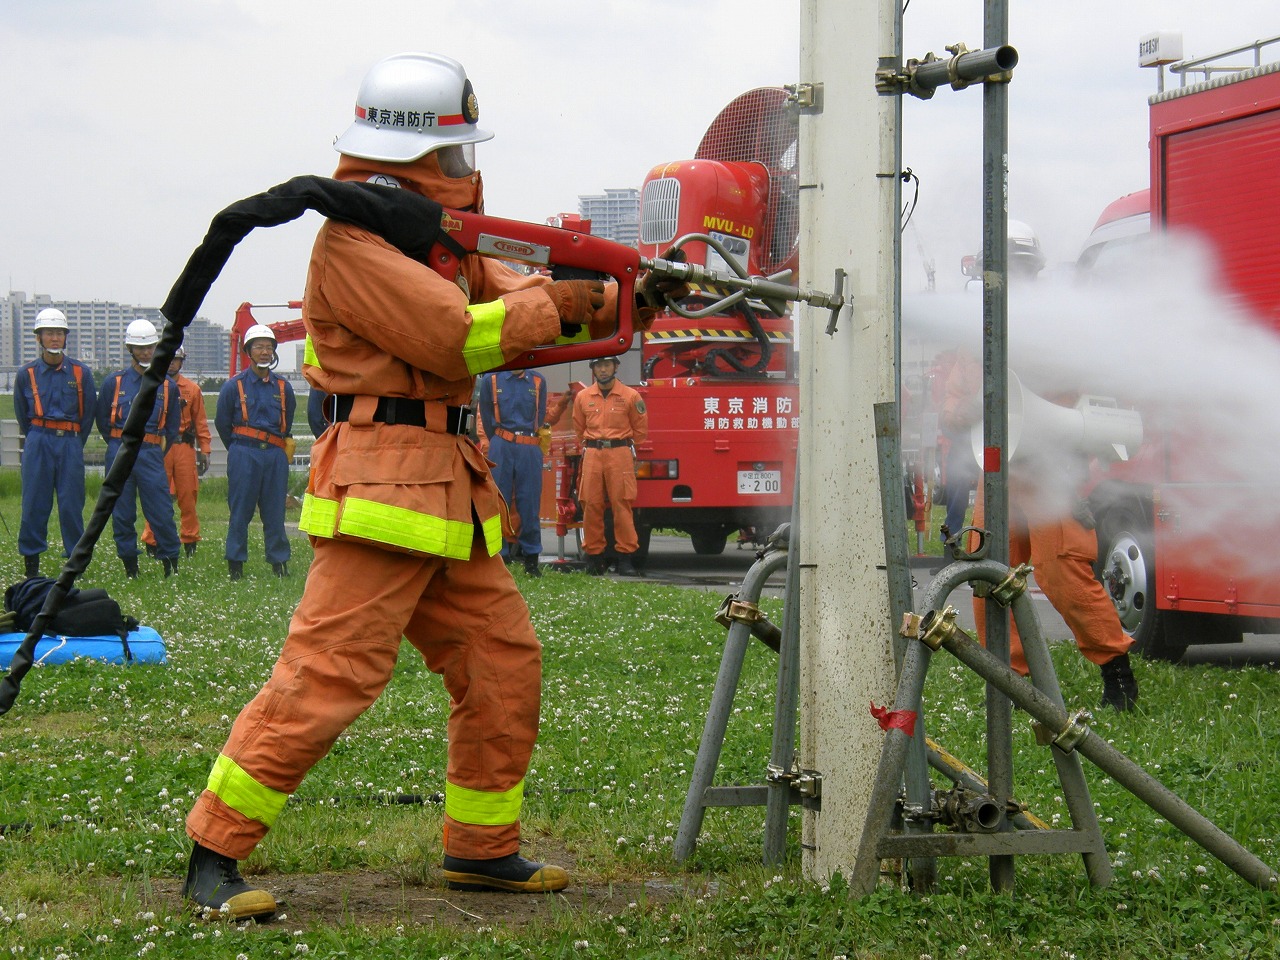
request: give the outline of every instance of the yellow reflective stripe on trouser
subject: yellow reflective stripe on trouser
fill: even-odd
[[[506,792],[485,792],[462,787],[446,781],[445,800],[445,814],[459,823],[492,826],[507,825],[517,822],[520,817],[523,794],[524,781],[522,780]]]
[[[323,368],[318,359],[312,339],[308,333],[304,339],[304,348],[303,363],[323,370]]]
[[[500,346],[501,335],[505,317],[505,303],[500,299],[488,303],[472,305],[467,309],[473,321],[462,351],[469,372],[474,375],[501,366],[504,361]]]
[[[303,533],[330,539],[340,534],[452,559],[470,559],[474,528],[471,521],[448,520],[360,498],[348,497],[343,501],[341,520],[338,520],[338,502],[308,493],[304,497],[299,527]],[[488,554],[492,556],[502,548],[501,518],[496,515],[480,523]]]
[[[246,817],[272,827],[287,802],[288,794],[267,787],[255,780],[238,765],[226,755],[220,754],[216,760],[208,778],[207,789],[229,807]]]

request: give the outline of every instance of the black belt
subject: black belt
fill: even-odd
[[[584,440],[584,446],[597,449],[607,449],[619,447],[630,446],[632,441],[628,439],[615,439],[611,440],[605,439],[599,440]]]
[[[379,397],[372,421],[393,425],[403,425],[425,427],[427,423],[424,401],[392,397]],[[473,421],[473,412],[469,406],[446,406],[446,433],[457,435],[469,434]],[[349,420],[355,397],[348,395],[333,395],[333,422]]]

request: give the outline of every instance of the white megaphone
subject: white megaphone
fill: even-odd
[[[1119,408],[1113,398],[1082,394],[1073,408],[1055,404],[1025,389],[1016,375],[1009,370],[1007,388],[1008,431],[1007,435],[1008,463],[1040,454],[1074,452],[1108,462],[1127,460],[1142,442],[1143,428],[1140,413]],[[971,429],[971,443],[977,463],[983,464],[984,437],[982,424],[978,423]]]

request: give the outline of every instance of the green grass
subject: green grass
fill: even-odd
[[[0,947],[24,958],[91,957],[561,957],[1010,958],[1280,957],[1280,895],[1255,891],[1086,762],[1085,770],[1117,876],[1109,889],[1089,888],[1079,857],[1020,857],[1014,895],[990,893],[985,860],[940,860],[938,890],[920,897],[886,883],[869,898],[850,902],[839,877],[827,887],[803,881],[796,811],[785,864],[761,867],[762,808],[711,809],[692,860],[675,865],[671,848],[723,646],[724,631],[711,620],[717,596],[648,583],[562,575],[520,580],[545,648],[543,728],[527,783],[525,836],[566,848],[575,859],[574,885],[601,887],[650,880],[694,891],[660,903],[640,899],[611,917],[555,908],[533,923],[473,930],[338,921],[300,931],[286,921],[244,929],[192,922],[155,884],[180,879],[189,850],[182,822],[234,717],[270,671],[302,587],[310,548],[295,539],[294,577],[276,581],[253,541],[247,580],[231,585],[222,558],[226,487],[201,488],[206,541],[176,582],[162,580],[154,563],[127,582],[109,544],[101,545],[83,583],[106,588],[168,643],[169,664],[123,668],[83,662],[31,671],[13,710],[0,721]],[[390,687],[314,770],[245,869],[269,878],[326,871],[389,871],[436,897],[440,815],[438,806],[386,806],[379,799],[404,793],[430,794],[444,788],[446,700],[439,681],[406,644]],[[1269,863],[1278,862],[1280,678],[1275,671],[1139,663],[1142,709],[1130,715],[1100,715],[1094,728]],[[776,657],[753,643],[730,722],[717,783],[759,783],[768,757]],[[982,683],[941,653],[934,658],[925,697],[929,734],[979,769],[984,761]],[[1023,716],[1015,730],[1018,797],[1045,820],[1067,819],[1050,756],[1034,743]],[[1098,672],[1067,644],[1054,644],[1053,657],[1069,704],[1094,704]],[[15,481],[0,470],[0,518],[16,532],[18,515]],[[19,559],[11,549],[0,556],[0,582],[19,578]],[[768,615],[780,623],[780,604],[765,600]]]

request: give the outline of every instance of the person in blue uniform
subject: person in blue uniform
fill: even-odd
[[[543,478],[543,454],[537,431],[546,424],[546,388],[543,376],[532,370],[499,371],[483,377],[480,387],[478,405],[484,431],[489,440],[488,457],[495,464],[492,474],[505,501],[519,515],[519,534],[515,543],[503,543],[502,554],[505,561],[521,560],[528,574],[540,577],[539,556],[542,548],[540,509]]]
[[[266,558],[277,577],[287,577],[291,550],[284,523],[289,471],[293,443],[291,433],[296,404],[293,386],[272,372],[277,362],[275,336],[271,329],[258,323],[245,332],[244,348],[251,365],[225,383],[219,392],[214,425],[228,453],[227,463],[229,518],[226,551],[230,579],[239,580],[243,575],[243,564],[248,558],[248,525],[256,510],[260,516],[264,534]]]
[[[96,395],[91,368],[65,354],[68,329],[66,315],[52,306],[39,311],[33,328],[41,355],[19,369],[14,386],[14,413],[25,439],[21,463],[22,512],[17,547],[24,560],[26,578],[38,576],[40,557],[47,548],[47,528],[56,492],[64,557],[69,555],[84,531],[83,513],[85,494],[83,450],[94,419]]]
[[[137,505],[140,499],[143,514],[155,536],[157,558],[161,560],[166,578],[177,572],[180,547],[164,461],[165,451],[179,437],[181,405],[177,385],[166,377],[158,390],[132,472],[124,484],[112,514],[113,533],[117,552],[130,579],[138,576],[138,540],[136,530]],[[131,358],[129,366],[105,379],[97,398],[96,419],[99,432],[107,442],[106,468],[109,472],[121,445],[122,430],[141,385],[142,376],[150,366],[159,337],[154,324],[140,317],[126,327],[125,346]]]

